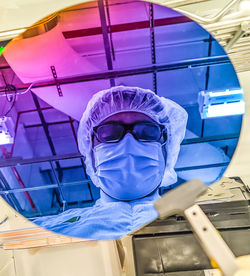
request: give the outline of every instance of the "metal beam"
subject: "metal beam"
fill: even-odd
[[[63,189],[61,183],[61,182],[58,178],[56,172],[54,168],[53,163],[51,160],[50,163],[49,161],[52,171],[53,175],[57,184],[57,189],[59,192],[60,197],[63,205],[63,211],[65,211],[66,204],[67,204],[66,200],[64,196]],[[62,173],[61,167],[60,169],[61,173]]]
[[[171,70],[187,69],[196,68],[209,66],[213,66],[225,64],[231,64],[231,62],[227,55],[222,55],[220,56],[216,56],[200,58],[197,58],[175,62],[147,66],[128,68],[130,69],[115,70],[85,75],[74,77],[70,77],[59,79],[58,78],[58,82],[62,85],[84,82],[106,79],[122,77],[134,75],[141,75],[156,72],[173,71]],[[45,87],[55,86],[56,84],[53,79],[50,81],[45,81],[34,84],[32,88],[36,88]],[[32,83],[20,84],[16,85],[17,90],[27,89]],[[0,88],[0,93],[5,93],[4,88]]]
[[[105,0],[106,13],[107,17],[107,26],[109,35],[110,47],[111,47],[112,59],[115,60],[115,54],[113,40],[113,36],[111,30],[110,32],[111,22],[109,7],[109,5],[108,1],[110,0]]]
[[[41,110],[40,109],[40,105],[37,97],[33,92],[31,93],[36,107],[38,111],[37,111],[43,127],[46,137],[50,147],[51,151],[53,155],[56,155],[56,153],[54,145],[51,137],[49,132],[48,125]]]
[[[74,127],[72,118],[69,115],[70,123],[72,131],[75,141],[76,145],[79,151],[78,145],[77,136],[77,135]],[[86,170],[84,162],[82,158],[80,158],[81,164],[84,174],[84,175],[87,180],[89,180]],[[88,181],[88,186],[91,198],[93,201],[93,194],[92,196],[91,186],[89,182]]]
[[[20,111],[17,113],[19,114],[22,115],[20,114],[35,112],[39,111],[48,110],[54,109],[54,107],[50,106],[48,107],[38,108],[36,109],[32,109]]]
[[[184,139],[181,145],[185,145],[201,143],[211,142],[222,141],[226,140],[237,139],[239,138],[239,134],[229,134],[227,135],[220,135],[216,136],[202,137],[188,139]]]
[[[33,187],[19,188],[15,188],[13,189],[7,188],[4,190],[0,191],[0,195],[6,195],[14,193],[18,193],[26,191],[37,191],[47,189],[51,189],[58,188],[58,184],[53,183],[51,184],[45,185]],[[66,183],[61,182],[63,183],[59,184],[63,187],[73,186],[75,185],[79,185],[83,184],[88,183],[88,180],[82,180],[82,181]]]
[[[54,198],[56,198],[56,201],[59,205],[61,208],[60,201],[61,203],[60,195],[56,188],[57,188],[56,186],[54,190],[53,188],[52,195],[51,204],[51,208],[54,208]],[[53,179],[52,175],[51,170],[47,172],[48,177],[51,185],[53,185],[54,182]],[[41,169],[40,172],[41,174]]]
[[[107,33],[113,33],[127,31],[131,31],[141,29],[149,28],[151,23],[147,20],[143,21],[133,22],[128,23],[112,25],[110,27],[107,31],[109,32]],[[64,37],[67,39],[96,35],[101,35],[102,33],[102,28],[100,27],[96,27],[94,28],[82,29],[70,31],[67,31],[63,32]],[[184,23],[193,22],[193,20],[185,16],[175,16],[177,17],[166,18],[156,19],[155,22],[154,26],[156,27],[172,25]]]
[[[225,162],[221,163],[217,163],[213,164],[201,165],[186,167],[176,168],[174,169],[176,172],[181,171],[198,170],[201,169],[206,169],[218,167],[223,167],[228,166],[230,162]]]
[[[210,74],[210,66],[207,66],[205,78],[205,85],[204,90],[206,91],[208,90]],[[210,33],[208,43],[208,57],[210,57],[212,52],[212,43],[213,39]],[[205,120],[203,119],[202,118],[201,132],[200,136],[203,137],[204,137],[205,124]]]
[[[48,126],[45,119],[43,114],[41,110],[39,109],[41,108],[37,97],[32,91],[31,94],[36,107],[39,110],[37,111],[42,124],[50,149],[53,155],[56,155],[56,153],[54,145],[51,137],[49,131]],[[59,178],[59,183],[62,179],[62,171],[60,167],[59,161],[56,161],[56,166],[58,170]],[[62,199],[62,203],[64,204],[64,199],[62,195],[61,196],[61,192],[59,189],[59,193]],[[56,191],[57,193],[57,190]],[[59,203],[60,205],[60,202]]]
[[[36,158],[24,159],[16,157],[8,159],[3,160],[5,161],[0,161],[0,168],[2,167],[6,167],[24,165],[38,163],[46,162],[51,161],[56,161],[70,159],[76,158],[80,158],[83,156],[79,153],[75,153],[71,154],[67,154],[51,156],[41,157]]]
[[[67,124],[71,122],[70,120],[64,120],[66,121],[51,122],[47,123],[48,126],[56,125]],[[39,127],[43,127],[43,124],[33,124],[31,125],[24,125],[24,128],[30,128]]]
[[[100,18],[101,24],[103,41],[104,45],[106,59],[108,70],[113,70],[113,67],[111,53],[111,49],[109,41],[108,30],[107,26],[105,13],[103,0],[98,0],[98,6]],[[110,78],[110,83],[111,87],[115,86],[115,82],[114,78]]]
[[[150,19],[149,18],[150,24],[150,31],[151,49],[151,54],[152,64],[155,65],[156,63],[156,52],[155,37],[154,28],[155,24],[154,15],[154,6],[151,2],[149,5]],[[157,94],[157,75],[155,70],[153,73],[153,89],[156,94]]]
[[[49,146],[51,151],[53,155],[56,155],[56,153],[54,145],[51,137],[49,132],[48,125],[41,110],[40,109],[40,105],[37,97],[33,92],[31,93],[36,107],[38,111],[37,111],[42,124],[42,126],[44,130]],[[57,165],[57,167],[60,171],[60,166],[58,162]]]

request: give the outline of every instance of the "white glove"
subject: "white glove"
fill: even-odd
[[[240,268],[233,276],[250,276],[250,255],[245,255],[247,256],[242,256],[237,258],[236,261]],[[222,273],[220,271],[216,271],[214,275],[212,276],[222,276]]]

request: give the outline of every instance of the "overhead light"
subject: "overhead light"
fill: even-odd
[[[199,108],[200,114],[202,119],[216,117],[236,115],[240,115],[245,113],[245,109],[244,94],[242,89],[230,90],[228,89],[223,91],[200,91],[198,98]]]
[[[0,117],[0,145],[13,144],[14,140],[14,124],[12,118],[8,117]]]

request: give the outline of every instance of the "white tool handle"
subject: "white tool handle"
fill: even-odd
[[[239,270],[235,257],[227,245],[218,232],[204,213],[201,208],[197,205],[193,205],[184,211],[184,215],[189,222],[192,227],[193,231],[199,239],[200,243],[207,254],[210,258],[215,260],[218,265],[223,273],[224,276],[233,276],[236,271]]]

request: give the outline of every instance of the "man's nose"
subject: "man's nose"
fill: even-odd
[[[125,149],[127,153],[133,153],[134,149],[135,150],[134,146],[135,148],[135,143],[133,142],[137,141],[133,135],[133,134],[129,132],[127,133],[126,133],[123,139],[121,140],[123,140]]]

